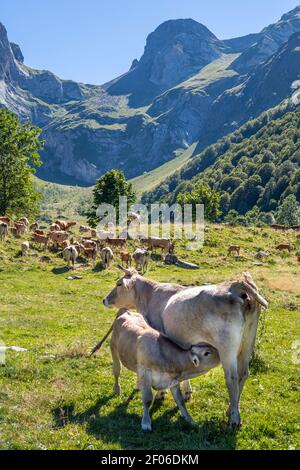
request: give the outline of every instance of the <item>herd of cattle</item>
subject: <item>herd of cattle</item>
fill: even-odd
[[[25,216],[16,222],[6,216],[0,218],[0,240],[4,240],[10,233],[14,238],[20,238],[30,233],[30,240],[21,242],[21,251],[23,256],[27,253],[32,245],[37,245],[46,249],[51,245],[55,248],[62,250],[63,256],[69,267],[75,268],[75,264],[79,255],[85,257],[88,261],[91,260],[95,263],[99,252],[104,269],[109,267],[114,258],[115,252],[118,252],[121,262],[130,267],[134,261],[136,268],[144,273],[147,269],[150,257],[149,250],[154,251],[159,248],[166,254],[173,254],[175,246],[171,239],[154,237],[150,238],[140,238],[140,242],[143,247],[138,248],[132,253],[126,250],[127,242],[127,238],[114,238],[113,232],[98,232],[94,229],[83,225],[79,226],[79,237],[77,241],[70,233],[70,229],[77,224],[73,221],[68,221],[58,220],[50,225],[48,230],[41,229],[38,222],[30,224],[29,220]]]

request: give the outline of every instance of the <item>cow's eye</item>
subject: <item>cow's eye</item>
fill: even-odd
[[[206,351],[204,355],[205,356],[209,356],[211,353],[208,351]]]
[[[116,286],[121,287],[122,285],[122,283],[120,282],[116,284],[118,285]]]

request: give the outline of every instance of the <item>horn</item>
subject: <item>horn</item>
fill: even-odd
[[[117,268],[121,270],[126,274],[128,275],[132,275],[132,271],[131,270],[124,267],[120,265],[117,265]]]

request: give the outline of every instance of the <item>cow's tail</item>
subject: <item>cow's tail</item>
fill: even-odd
[[[251,275],[248,271],[242,274],[244,278],[240,283],[241,287],[244,291],[250,298],[251,299],[255,301],[265,308],[268,308],[268,303],[266,299],[265,299],[260,295]]]

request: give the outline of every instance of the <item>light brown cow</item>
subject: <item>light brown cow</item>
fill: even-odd
[[[69,240],[64,240],[63,242],[59,244],[60,246],[63,250],[68,247],[71,246],[71,241]]]
[[[278,244],[280,245],[276,246],[276,250],[280,251],[289,250],[287,251],[291,252],[292,248],[291,244]]]
[[[127,268],[128,267],[132,265],[132,256],[129,252],[125,252],[121,251],[120,254],[120,258],[122,263],[126,263]]]
[[[218,350],[221,362],[223,367],[230,400],[230,406],[228,412],[231,427],[236,427],[240,425],[239,401],[248,373],[248,369],[251,356],[254,347],[261,307],[267,308],[268,303],[259,293],[257,287],[249,273],[244,273],[244,280],[217,285],[209,285],[186,288],[174,287],[174,295],[170,295],[170,287],[145,279],[134,270],[122,268],[125,273],[124,277],[118,281],[116,286],[104,300],[104,305],[108,307],[127,308],[134,308],[142,313],[153,328],[163,331],[172,341],[186,349],[203,342],[211,345]]]
[[[118,238],[108,238],[107,241],[108,244],[116,248],[124,248],[126,245],[126,239]]]
[[[52,232],[56,231],[60,231],[61,229],[59,225],[55,223],[54,223],[50,225],[50,231]]]
[[[5,216],[1,216],[0,218],[0,222],[4,222],[5,223],[10,227],[12,225],[12,221],[9,217]]]
[[[44,231],[40,229],[37,229],[33,232],[40,235],[45,235],[45,232]]]
[[[239,258],[240,254],[240,248],[241,250],[240,246],[234,245],[233,245],[228,248],[228,255],[229,257],[232,253],[236,253],[236,254]]]
[[[272,224],[270,227],[276,230],[283,231],[287,231],[288,229],[288,227],[284,225],[276,224]]]
[[[157,248],[160,248],[165,254],[174,252],[174,241],[173,243],[171,239],[164,238],[152,237],[148,239],[148,245],[149,243],[148,249],[152,251],[156,251]]]
[[[64,221],[58,220],[54,222],[59,226],[62,231],[66,231],[70,229],[71,227],[76,226],[77,223],[74,221]]]
[[[89,233],[91,229],[89,226],[87,226],[81,225],[79,228],[79,232],[82,233]]]
[[[93,261],[95,265],[97,254],[97,248],[87,248],[82,244],[79,245],[79,250],[80,254],[82,254],[87,258],[88,262],[90,259],[93,260]]]
[[[83,244],[85,248],[91,248],[95,250],[97,250],[97,242],[89,239],[84,239],[83,241],[82,239],[82,244]]]
[[[49,239],[57,246],[59,246],[63,241],[67,240],[69,235],[68,234],[66,231],[52,231],[54,232],[49,232]]]
[[[48,244],[49,240],[48,236],[37,234],[39,233],[33,233],[32,235],[32,239],[34,243],[41,245],[44,245],[44,248],[47,249]]]
[[[204,374],[218,365],[220,361],[217,350],[206,344],[194,346],[188,350],[184,350],[160,333],[149,326],[141,314],[120,310],[114,323],[112,337],[110,345],[113,361],[113,369],[115,381],[114,392],[119,395],[121,390],[119,384],[120,368],[120,362],[128,369],[137,373],[139,390],[141,390],[144,410],[141,426],[143,431],[151,431],[152,427],[149,410],[153,398],[151,389],[160,390],[170,388],[175,401],[184,419],[192,425],[193,421],[186,409],[179,384],[184,380]]]
[[[21,236],[25,234],[27,230],[27,226],[22,222],[14,222],[14,225],[16,229],[19,236]]]
[[[114,255],[112,249],[109,247],[104,247],[101,251],[101,256],[102,262],[105,268],[109,267],[111,263],[114,258]]]
[[[29,228],[30,231],[37,232],[35,231],[39,230],[39,226],[38,222],[34,222],[36,223],[32,223]]]
[[[22,217],[18,222],[23,224],[28,228],[30,224],[28,218],[24,217]]]

